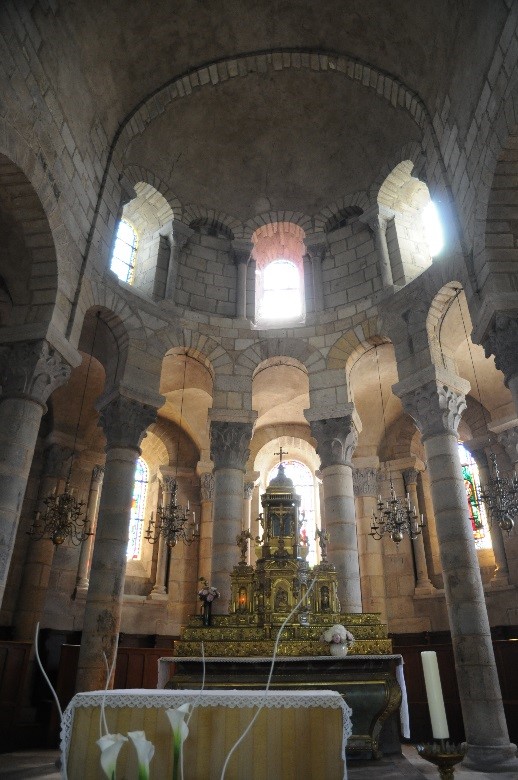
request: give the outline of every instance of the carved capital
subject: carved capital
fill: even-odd
[[[252,434],[253,423],[213,421],[210,428],[210,447],[211,459],[214,463],[215,468],[232,468],[244,471],[250,454],[248,449]]]
[[[309,258],[313,264],[322,263],[325,257],[327,248],[327,243],[324,241],[319,241],[321,242],[306,245],[306,253]]]
[[[12,397],[25,397],[37,402],[44,407],[48,398],[55,389],[67,381],[71,372],[71,367],[56,350],[52,348],[46,340],[18,343],[2,348],[0,363],[1,367],[1,377],[2,395]]]
[[[518,463],[518,427],[514,427],[503,431],[498,435],[498,440],[504,448],[510,460],[513,465]]]
[[[406,490],[408,490],[409,486],[418,484],[417,483],[419,472],[416,468],[410,467],[411,468],[404,469],[402,473]]]
[[[166,475],[161,477],[163,491],[170,494],[173,490],[176,480],[174,476]]]
[[[465,395],[441,383],[431,380],[421,387],[400,396],[404,409],[414,420],[424,440],[432,436],[447,433],[457,434],[457,430],[462,414],[466,408]]]
[[[200,475],[200,481],[201,501],[213,501],[214,497],[214,477],[212,473],[204,473]]]
[[[139,447],[149,425],[156,421],[157,409],[141,402],[118,395],[100,410],[100,419],[99,423],[102,427],[106,436],[108,448],[123,448],[140,450]]]
[[[251,482],[245,482],[244,485],[244,499],[247,500],[251,500],[253,492],[255,485],[253,481],[249,481]]]
[[[508,386],[509,381],[518,375],[518,318],[497,313],[490,329],[483,342],[486,358],[490,355],[494,355],[496,368],[503,372],[506,386]]]
[[[378,469],[370,467],[366,468],[355,468],[353,471],[353,487],[355,496],[377,496],[379,491],[378,488]]]
[[[99,465],[95,465],[92,471],[92,482],[102,483],[104,476],[104,466]]]
[[[347,416],[310,421],[311,433],[317,442],[317,453],[320,457],[322,469],[332,465],[351,465],[351,459],[358,442],[358,433],[351,414]]]
[[[63,476],[64,468],[70,465],[70,461],[74,454],[73,450],[68,447],[64,447],[54,443],[45,449],[44,454],[44,460],[42,472],[42,476],[48,477],[59,478]]]

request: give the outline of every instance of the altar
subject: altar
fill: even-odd
[[[383,754],[400,753],[399,726],[404,737],[409,737],[408,712],[402,657],[398,655],[351,655],[344,658],[327,656],[295,657],[276,657],[270,690],[284,689],[317,692],[328,689],[338,693],[352,710],[352,731],[347,743],[347,756],[358,758],[380,758]],[[222,658],[206,657],[204,689],[226,691],[244,689],[259,690],[265,687],[271,664],[271,658],[264,657],[242,658]],[[178,690],[200,688],[203,675],[203,660],[199,657],[164,657],[159,660],[158,687]]]
[[[224,780],[267,780],[275,777],[284,780],[296,780],[302,777],[312,780],[346,780],[345,749],[351,729],[350,710],[340,695],[334,691],[310,691],[278,690],[266,692],[246,690],[230,691],[212,690],[152,691],[127,689],[76,694],[65,711],[62,724],[62,758],[69,780],[101,779],[100,752],[96,742],[99,737],[101,706],[104,698],[106,719],[110,733],[126,734],[130,731],[143,730],[156,749],[151,764],[151,777],[161,778],[172,777],[172,732],[165,710],[189,702],[193,707],[188,726],[189,734],[184,744],[184,780],[219,780],[227,755],[257,713],[257,719],[230,759]],[[124,743],[117,762],[117,776],[130,780],[138,780],[138,769],[135,750],[130,743]]]

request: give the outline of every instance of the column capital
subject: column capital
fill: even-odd
[[[71,371],[71,366],[58,351],[51,347],[47,340],[42,339],[34,342],[19,342],[3,347],[0,352],[0,371],[2,395],[6,397],[17,397],[26,398],[40,404],[44,409],[48,398],[55,389],[68,381]]]
[[[502,431],[498,435],[498,440],[505,450],[513,466],[518,463],[518,426],[515,426]]]
[[[100,409],[100,424],[104,431],[107,441],[107,449],[117,448],[134,449],[140,453],[140,443],[145,436],[147,428],[156,421],[157,413],[157,408],[122,395],[117,395],[108,400]]]
[[[42,472],[42,476],[58,478],[62,476],[65,464],[73,458],[74,452],[72,448],[62,446],[56,443],[53,443],[44,450],[44,460]]]
[[[253,481],[245,481],[244,484],[244,500],[251,500],[255,484]]]
[[[510,380],[518,375],[518,316],[514,316],[497,312],[482,341],[486,357],[493,355],[495,360],[495,365],[504,375],[505,386],[508,386]]]
[[[182,223],[177,220],[173,220],[172,223],[172,243],[177,250],[182,250],[196,232],[193,229]],[[170,232],[168,236],[171,236]]]
[[[352,457],[358,441],[358,431],[353,418],[353,414],[344,416],[310,421],[311,434],[317,441],[316,451],[320,458],[322,469],[335,465],[346,465],[351,466]]]
[[[211,457],[214,463],[215,469],[228,468],[245,471],[250,452],[248,447],[252,436],[253,422],[236,422],[212,420],[210,424],[210,435]]]
[[[97,464],[92,470],[92,482],[102,483],[104,477],[104,466]]]
[[[410,467],[403,470],[402,474],[406,490],[411,485],[416,485],[418,480],[419,470],[413,467]]]
[[[214,476],[212,472],[207,472],[200,475],[200,483],[201,501],[214,501]]]
[[[233,239],[231,242],[233,260],[236,265],[243,264],[248,265],[248,263],[251,258],[253,246],[252,242],[246,239]]]
[[[387,222],[395,216],[394,211],[384,205],[376,204],[365,211],[358,217],[359,221],[369,226],[371,230],[380,229],[386,230]]]
[[[377,496],[379,491],[378,488],[378,481],[379,469],[372,467],[367,467],[363,468],[353,468],[353,487],[355,496]]]
[[[164,492],[171,493],[175,484],[177,481],[173,475],[169,474],[165,475],[161,473],[159,478],[162,485],[162,489]]]
[[[306,249],[306,253],[312,262],[322,262],[325,256],[327,250],[328,244],[327,238],[325,234],[318,233],[313,235],[308,235],[304,238],[304,242]]]

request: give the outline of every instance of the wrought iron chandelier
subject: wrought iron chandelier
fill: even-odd
[[[166,505],[158,507],[156,521],[152,515],[145,536],[146,541],[154,544],[162,536],[169,548],[175,547],[180,540],[189,545],[199,537],[199,528],[195,518],[195,513],[189,509],[189,501],[186,508],[179,505],[177,501],[177,483],[175,479],[172,487],[170,503]]]
[[[83,516],[85,502],[78,500],[74,495],[74,489],[70,487],[70,481],[74,457],[92,361],[92,357],[100,315],[99,311],[96,318],[85,381],[75,433],[70,465],[63,492],[58,494],[56,486],[51,494],[42,500],[46,509],[37,512],[35,519],[27,533],[33,540],[50,539],[57,548],[67,541],[76,546],[82,543],[87,537],[92,535],[87,517]]]
[[[379,494],[377,505],[378,514],[373,510],[371,528],[369,535],[379,542],[385,535],[389,535],[393,542],[398,546],[406,534],[414,541],[421,533],[424,526],[424,519],[421,514],[420,522],[415,508],[411,506],[408,492],[404,502],[397,497],[392,478],[390,474],[390,497],[384,502]],[[375,347],[376,360],[384,430],[386,430],[385,412],[377,347]]]
[[[176,456],[176,474],[172,486],[169,504],[157,507],[157,516],[155,521],[152,514],[144,538],[153,545],[162,537],[169,548],[175,547],[180,540],[188,546],[199,537],[199,526],[195,518],[195,513],[189,509],[189,500],[186,507],[182,507],[178,502],[177,497],[178,485],[177,480],[180,440],[180,434],[182,429],[183,409],[187,364],[187,352],[185,356],[180,411],[180,417]]]
[[[487,484],[480,487],[480,495],[486,507],[490,527],[495,523],[504,531],[510,534],[515,524],[514,518],[518,515],[518,477],[515,472],[512,478],[501,477],[498,466],[497,459],[492,446],[491,439],[488,433],[488,443],[490,451],[489,457],[492,465],[493,474],[489,471],[489,480]],[[482,398],[474,363],[471,347],[469,343],[466,326],[460,300],[461,289],[455,289],[455,296],[453,300],[457,300],[465,337],[468,346],[474,378],[485,424],[487,429],[486,408],[482,402]]]
[[[512,478],[501,477],[499,471],[496,456],[492,451],[490,457],[493,469],[493,475],[490,476],[488,484],[480,487],[481,497],[486,506],[491,523],[496,522],[502,530],[510,534],[514,526],[514,522],[513,515],[516,516],[518,509],[518,477],[515,472]]]
[[[424,519],[422,514],[420,521],[414,507],[411,507],[409,493],[403,503],[396,495],[392,479],[390,477],[390,498],[384,503],[380,494],[377,504],[378,513],[373,512],[373,519],[369,535],[376,540],[381,540],[387,533],[397,546],[401,542],[406,534],[414,541],[421,533],[424,526]]]

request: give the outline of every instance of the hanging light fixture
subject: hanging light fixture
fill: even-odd
[[[175,547],[180,540],[188,546],[199,537],[199,526],[195,518],[195,512],[190,510],[188,501],[186,507],[179,506],[177,496],[178,486],[177,479],[180,441],[180,436],[182,428],[183,410],[187,363],[187,353],[185,356],[180,413],[179,433],[177,442],[176,469],[175,477],[172,486],[169,504],[157,507],[157,519],[153,520],[153,512],[144,538],[153,545],[162,537],[169,548]]]
[[[510,534],[514,526],[515,519],[518,513],[518,477],[516,473],[510,478],[500,476],[496,455],[493,450],[491,439],[488,433],[488,441],[490,452],[489,458],[491,465],[489,469],[489,480],[487,484],[480,487],[480,495],[487,509],[490,527],[494,522],[504,531]],[[485,407],[483,403],[474,363],[473,355],[467,334],[467,330],[460,302],[461,289],[455,289],[455,298],[458,302],[464,333],[470,356],[472,368],[485,425],[488,430]]]
[[[96,318],[86,377],[82,396],[79,414],[75,431],[73,448],[68,473],[63,492],[58,494],[57,485],[51,494],[42,500],[46,508],[41,512],[37,512],[35,519],[27,533],[33,540],[50,539],[57,548],[67,541],[76,546],[82,543],[92,532],[89,527],[87,517],[83,515],[85,502],[77,500],[74,494],[74,489],[70,487],[70,481],[74,457],[92,361],[93,352],[100,315],[99,311]]]
[[[381,540],[385,535],[389,535],[393,542],[397,545],[403,540],[405,533],[414,541],[421,533],[424,526],[424,519],[422,515],[420,521],[415,508],[410,505],[410,498],[408,492],[404,501],[397,497],[392,478],[389,470],[390,492],[390,497],[384,502],[379,494],[377,505],[377,513],[373,512],[370,535],[377,541]],[[380,396],[381,400],[384,433],[386,430],[385,413],[377,348],[375,347]]]

